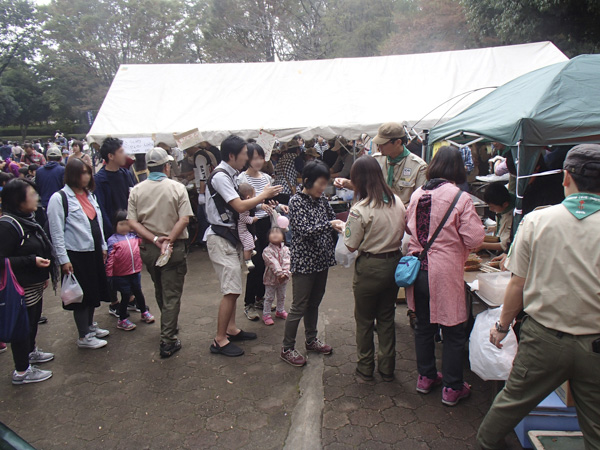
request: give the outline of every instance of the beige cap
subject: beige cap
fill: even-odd
[[[62,155],[61,150],[57,147],[52,147],[48,149],[46,155],[48,157],[62,157]]]
[[[150,167],[155,167],[163,165],[170,161],[174,161],[174,158],[167,153],[164,149],[159,147],[155,147],[147,152],[145,157],[147,166]]]
[[[382,145],[387,143],[393,139],[399,139],[405,137],[406,135],[403,125],[399,123],[392,122],[382,124],[378,130],[377,136],[373,140],[372,142],[378,145]]]

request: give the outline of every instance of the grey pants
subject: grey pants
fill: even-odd
[[[299,324],[301,319],[304,318],[305,334],[307,343],[312,342],[317,336],[317,327],[319,306],[325,293],[328,274],[328,270],[309,274],[294,273],[292,277],[293,289],[293,300],[285,325],[283,345],[284,349],[290,349],[295,347],[296,337]]]

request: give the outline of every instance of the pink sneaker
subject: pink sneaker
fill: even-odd
[[[276,317],[282,319],[287,319],[288,313],[284,310],[280,312],[278,310],[276,313]]]
[[[154,323],[155,321],[155,319],[153,315],[148,311],[142,313],[141,316],[142,321],[148,324]]]
[[[274,322],[270,314],[268,315],[263,315],[263,321],[265,325],[269,326],[274,325]]]
[[[419,375],[416,390],[422,394],[426,394],[430,393],[433,388],[442,384],[442,373],[437,371],[437,375],[435,380],[424,376]]]
[[[442,394],[442,403],[447,406],[454,406],[458,404],[460,400],[469,397],[471,392],[471,387],[468,383],[464,382],[462,389],[456,390],[450,388],[444,387]]]
[[[117,328],[126,331],[130,331],[135,329],[136,325],[133,323],[127,318],[123,320],[119,320],[117,324]]]
[[[306,343],[306,350],[309,352],[313,352],[320,353],[326,355],[330,355],[333,351],[332,347],[324,343],[320,340],[316,338],[310,343]]]
[[[2,353],[6,351],[7,350],[7,346],[6,343],[2,342],[0,342],[0,353]]]

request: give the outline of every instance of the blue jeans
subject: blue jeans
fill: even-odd
[[[136,273],[131,275],[118,277],[112,277],[112,286],[114,290],[120,292],[125,300],[120,302],[119,309],[119,319],[122,320],[126,319],[129,315],[127,311],[127,307],[132,293],[135,297],[136,306],[140,309],[142,313],[146,312],[148,310],[142,290],[141,285],[141,273]]]

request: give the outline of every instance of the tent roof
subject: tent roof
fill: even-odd
[[[566,144],[575,144],[579,142],[600,142],[600,55],[583,55],[566,62],[558,63],[535,71],[522,76],[497,89],[449,121],[431,130],[430,142],[434,142],[461,131],[476,133],[508,145],[514,145],[521,140],[524,145],[535,146]]]
[[[245,138],[256,137],[259,129],[271,130],[280,140],[287,140],[297,133],[307,138],[317,134],[329,137],[340,134],[353,138],[362,133],[375,134],[380,124],[389,121],[405,122],[411,125],[427,116],[418,126],[425,128],[432,126],[444,117],[451,117],[484,96],[489,90],[480,90],[466,96],[462,94],[479,89],[499,86],[523,74],[568,59],[551,42],[437,53],[361,58],[265,63],[162,65],[121,65],[88,135],[88,140],[98,142],[108,136],[121,137],[150,137],[170,143],[174,142],[172,134],[199,128],[205,140],[217,143],[232,132]],[[433,114],[426,115],[444,102]]]

